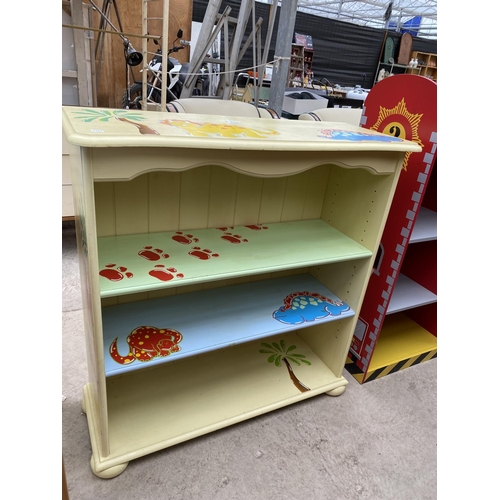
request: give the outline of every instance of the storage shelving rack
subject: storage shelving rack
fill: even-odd
[[[361,121],[364,127],[413,140],[422,146],[422,152],[409,154],[405,161],[386,224],[378,253],[359,317],[346,366],[349,372],[361,383],[368,382],[433,358],[437,355],[437,112],[437,84],[427,78],[409,74],[393,76],[378,83],[367,97]]]
[[[123,472],[129,461],[264,413],[320,394],[341,395],[348,381],[342,375],[350,343],[405,154],[422,149],[417,144],[345,124],[333,129],[320,123],[190,114],[178,118],[162,112],[63,107],[63,126],[70,150],[89,380],[83,390],[82,407],[87,416],[92,452],[90,467],[99,478],[112,478]]]
[[[394,75],[399,74],[405,74],[410,68],[406,65],[397,64],[393,62],[387,62],[379,61],[375,75],[375,78],[373,84],[374,86],[378,81],[378,76],[381,69],[384,69],[390,73]],[[418,67],[415,74],[419,73]]]
[[[412,51],[412,58],[418,61],[417,68],[408,68],[407,73],[412,74],[417,74],[425,77],[437,82],[437,54],[421,52],[417,51]]]
[[[292,44],[287,86],[288,87],[292,87],[297,86],[304,87],[304,75],[305,77],[304,69],[304,46],[297,44]]]

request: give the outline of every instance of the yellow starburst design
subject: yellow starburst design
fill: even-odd
[[[422,147],[425,146],[419,137],[418,132],[419,124],[423,114],[413,114],[408,111],[404,97],[394,108],[388,109],[380,106],[379,115],[377,121],[370,129],[396,137],[415,142]],[[406,152],[403,163],[403,169],[407,171],[407,166],[411,152]]]

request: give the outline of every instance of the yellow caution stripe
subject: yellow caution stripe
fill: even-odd
[[[410,367],[421,363],[437,357],[437,348],[430,351],[386,366],[377,369],[372,371],[369,370],[365,379],[364,382],[368,382]],[[349,369],[346,364],[346,368],[349,372]]]
[[[363,371],[358,367],[353,359],[348,356],[346,360],[345,367],[345,368],[361,385],[363,382],[364,377],[365,375]]]

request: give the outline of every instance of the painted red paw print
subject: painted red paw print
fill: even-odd
[[[231,233],[224,233],[224,235],[220,238],[234,244],[238,244],[244,242],[248,242],[248,240],[239,235],[234,235]]]
[[[215,229],[217,229],[225,232],[226,231],[234,229],[233,225],[228,227],[219,227]]]
[[[176,235],[172,236],[173,240],[182,244],[190,244],[194,242],[198,242],[199,240],[192,235],[190,234],[185,234],[179,231],[174,234]]]
[[[113,282],[120,281],[125,278],[132,278],[133,276],[132,272],[127,272],[127,268],[122,266],[118,266],[115,264],[106,264],[106,268],[100,271],[99,275]]]
[[[203,249],[202,251],[200,247],[193,247],[193,248],[188,254],[201,260],[207,260],[213,257],[219,257],[219,254],[215,253],[208,249]]]
[[[169,258],[169,255],[165,253],[164,255],[163,250],[159,249],[155,249],[151,246],[145,246],[144,249],[138,252],[138,255],[144,258],[149,261],[155,261],[160,260],[161,257],[165,258]]]
[[[149,275],[158,279],[162,281],[169,281],[175,278],[182,278],[185,276],[181,273],[175,275],[171,273],[177,273],[177,270],[174,268],[167,268],[163,265],[159,264],[154,267],[149,273]]]
[[[249,229],[257,231],[261,230],[265,230],[269,228],[268,227],[261,224],[256,224],[254,225],[246,225],[245,227],[249,228]]]

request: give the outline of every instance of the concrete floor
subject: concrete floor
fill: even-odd
[[[130,462],[123,473],[112,479],[100,479],[90,469],[91,450],[86,418],[81,409],[82,388],[88,380],[83,329],[83,320],[74,224],[63,223],[62,252],[63,327],[62,382],[62,444],[70,500],[154,500],[287,500],[293,498],[312,500],[429,500],[437,498],[437,359],[432,360],[362,385],[344,370],[344,376],[349,382],[345,393],[338,398],[321,395]]]

